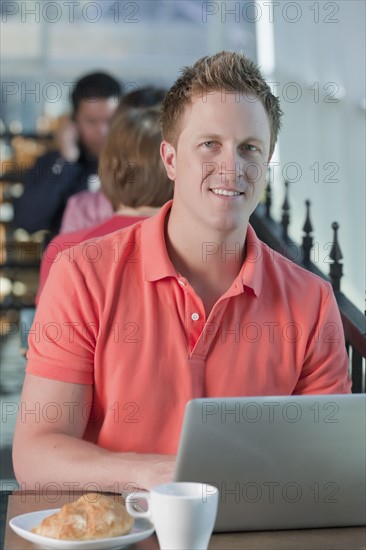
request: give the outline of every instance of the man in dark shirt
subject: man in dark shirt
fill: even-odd
[[[71,97],[73,109],[72,119],[66,122],[61,128],[57,137],[58,145],[58,151],[52,151],[39,158],[34,167],[26,173],[24,180],[24,193],[14,204],[14,227],[20,227],[31,233],[43,229],[47,229],[53,234],[57,233],[60,227],[62,216],[68,199],[71,195],[87,189],[96,190],[98,186],[97,172],[98,168],[98,158],[101,151],[108,128],[109,122],[117,106],[121,93],[121,84],[114,78],[104,73],[93,73],[81,78],[76,84]]]

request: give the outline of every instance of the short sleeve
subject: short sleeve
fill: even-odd
[[[86,282],[85,278],[77,266],[71,249],[63,252],[57,256],[48,277],[41,296],[32,327],[29,333],[29,341],[28,362],[25,372],[44,377],[72,383],[93,384],[94,354],[99,328],[99,323],[96,304],[93,298],[90,281]]]
[[[301,374],[293,394],[336,394],[351,393],[351,382],[348,370],[348,358],[345,345],[343,327],[338,307],[331,285],[327,281],[322,287],[322,298],[320,307],[317,317],[317,321],[310,332],[305,358]]]

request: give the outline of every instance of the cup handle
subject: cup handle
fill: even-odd
[[[143,491],[139,492],[133,492],[129,494],[125,497],[125,504],[127,512],[132,516],[136,518],[146,518],[151,520],[151,513],[149,509],[145,512],[141,511],[137,511],[133,506],[138,498],[145,499],[150,507],[150,493]]]

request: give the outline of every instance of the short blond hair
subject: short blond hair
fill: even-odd
[[[258,98],[262,103],[268,115],[271,129],[270,154],[273,152],[281,124],[280,120],[282,115],[278,98],[273,95],[269,86],[263,78],[257,65],[249,59],[242,53],[223,51],[209,57],[207,56],[201,58],[191,67],[184,67],[181,72],[182,74],[173,85],[167,93],[161,107],[161,126],[163,138],[176,148],[181,129],[181,125],[186,106],[191,103],[193,96],[216,91],[237,92]]]
[[[122,205],[133,207],[146,206],[160,207],[173,196],[173,184],[168,178],[160,154],[161,133],[159,125],[159,110],[155,108],[142,110],[129,108],[124,110],[113,118],[104,147],[101,154],[99,164],[99,173],[102,190],[112,204],[115,210]]]

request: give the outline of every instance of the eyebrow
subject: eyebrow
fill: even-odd
[[[203,134],[199,135],[196,139],[200,140],[203,139],[207,141],[212,140],[221,139],[219,140],[223,139],[223,136],[219,134],[214,134],[208,133],[210,134]],[[263,144],[263,140],[260,139],[254,136],[248,136],[240,140],[240,142],[245,142],[254,141],[258,143]]]
[[[205,134],[202,134],[198,136],[197,135],[197,139],[216,139],[221,138],[223,137],[218,134],[214,134],[209,133]]]

